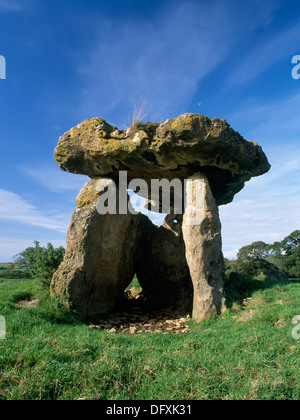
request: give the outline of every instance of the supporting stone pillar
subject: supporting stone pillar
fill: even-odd
[[[115,214],[100,215],[97,210],[96,205],[103,187],[109,185],[110,180],[93,179],[86,184],[77,197],[76,208],[72,216],[67,235],[67,247],[64,259],[52,280],[51,287],[51,296],[62,298],[66,306],[84,318],[92,318],[111,311],[120,301],[123,296],[124,289],[130,284],[135,273],[135,260],[149,229],[153,226],[147,217],[141,214],[133,215],[129,213],[125,215]],[[117,207],[118,205],[118,188],[117,190]]]
[[[187,200],[183,222],[182,230],[186,249],[186,257],[190,272],[194,288],[193,315],[193,319],[198,322],[208,318],[213,317],[222,312],[225,308],[225,301],[223,288],[224,282],[224,261],[222,251],[221,230],[221,226],[218,209],[216,202],[213,196],[206,176],[201,173],[197,173],[188,180],[187,184]]]
[[[182,235],[182,222],[183,216],[171,214],[166,217],[162,226],[155,228],[151,236],[150,240],[146,242],[142,258],[138,261],[136,273],[145,295],[147,299],[146,302],[152,308],[160,308],[173,306],[180,310],[190,310],[192,306],[193,292],[193,288],[190,276],[189,268],[186,261],[185,252],[185,248]]]

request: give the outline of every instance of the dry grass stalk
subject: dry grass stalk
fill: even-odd
[[[148,113],[146,109],[146,105],[145,101],[140,101],[135,105],[134,110],[132,121],[130,125],[130,133],[131,135],[135,135],[143,122],[143,120],[147,115]]]

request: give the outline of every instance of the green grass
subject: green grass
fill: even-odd
[[[34,279],[16,280],[0,279],[0,315],[5,317],[7,325],[7,339],[0,341],[0,400],[74,400],[78,399],[113,400],[187,400],[191,399],[204,400],[230,399],[299,400],[299,342],[292,338],[292,318],[300,313],[299,297],[300,281],[293,281],[283,284],[273,284],[269,282],[252,282],[250,299],[244,302],[232,302],[231,308],[218,318],[197,324],[190,322],[191,332],[184,335],[162,334],[142,334],[134,336],[116,335],[92,329],[62,309],[56,302],[52,302]],[[18,308],[15,303],[24,296],[30,299],[39,299],[40,303],[37,308]]]
[[[141,287],[139,282],[136,276],[135,276],[130,284],[127,289],[136,288],[137,290],[141,290]]]
[[[0,279],[7,278],[12,278],[16,279],[21,278],[26,278],[30,277],[30,276],[25,265],[24,264],[16,263],[17,264],[9,263],[0,263]]]

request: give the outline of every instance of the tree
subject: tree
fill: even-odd
[[[249,258],[244,260],[238,259],[229,263],[226,268],[226,275],[229,277],[231,273],[237,273],[241,274],[246,277],[251,278],[259,276],[261,273],[272,272],[277,272],[279,271],[276,266],[264,259],[259,259]]]
[[[36,248],[34,247],[28,247],[23,251],[18,254],[14,257],[15,262],[19,264],[23,264],[28,266],[30,264],[31,258],[33,258],[35,251]],[[39,242],[35,241],[34,243],[35,245],[39,245]]]
[[[269,245],[262,241],[258,241],[249,245],[242,247],[239,251],[237,255],[237,259],[234,264],[228,267],[231,272],[235,271],[247,277],[252,278],[258,276],[263,273],[266,273],[277,278],[285,278],[285,275],[279,272],[278,268],[271,260],[271,256],[275,245]],[[230,273],[227,269],[226,273]]]
[[[230,263],[230,260],[227,258],[224,258],[225,267],[226,266]]]
[[[300,245],[299,245],[294,248],[294,249],[290,250],[288,254],[283,256],[281,266],[283,271],[290,277],[300,277]]]
[[[20,253],[15,257],[15,261],[18,263],[26,264],[31,275],[38,278],[42,285],[49,288],[52,277],[58,268],[62,261],[64,256],[65,250],[63,247],[56,248],[49,242],[46,247],[41,247],[39,241],[34,242],[35,247],[29,247]]]
[[[272,259],[279,268],[286,274],[291,277],[300,277],[300,257],[299,253],[300,241],[300,231],[295,229],[291,234],[287,236],[280,242],[275,242],[272,246],[272,250],[270,260]]]
[[[280,247],[279,247],[281,254],[287,255],[291,255],[296,247],[300,245],[300,230],[296,230],[282,240],[280,243]]]
[[[238,260],[251,260],[255,259],[258,260],[265,259],[269,256],[271,248],[273,248],[269,245],[262,241],[258,241],[256,242],[255,242],[250,245],[245,246],[240,249],[237,256]]]

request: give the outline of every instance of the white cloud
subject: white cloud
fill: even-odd
[[[12,192],[6,190],[0,189],[0,220],[4,220],[16,222],[47,229],[63,233],[65,233],[67,229],[69,220],[68,222],[64,216],[50,217],[43,214],[43,212],[33,205],[24,200],[22,197]]]
[[[38,184],[44,187],[53,192],[58,192],[75,191],[79,192],[85,184],[90,178],[86,176],[75,175],[73,174],[61,171],[58,167],[53,167],[49,165],[38,166],[30,167],[24,165],[19,167],[22,172],[31,179]]]
[[[236,250],[255,241],[260,240],[270,243],[281,240],[293,231],[300,228],[300,146],[299,142],[300,122],[299,118],[300,108],[300,97],[298,93],[289,97],[259,105],[254,100],[237,104],[239,110],[230,116],[229,121],[238,130],[244,126],[242,134],[248,139],[254,140],[261,144],[272,166],[271,170],[261,177],[253,178],[235,198],[234,202],[226,206],[220,207],[221,220],[223,225],[223,233],[224,255],[236,256]]]
[[[298,144],[300,125],[299,115],[300,111],[300,95],[297,88],[297,81],[295,81],[295,94],[271,101],[266,101],[262,104],[260,99],[252,98],[238,103],[236,109],[231,112],[228,118],[229,121],[238,131],[240,127],[244,127],[244,133],[247,139],[251,139],[259,143],[266,144],[271,150],[280,147],[283,152],[293,143]]]
[[[269,173],[257,178],[253,178],[236,197],[233,203],[220,207],[220,213],[223,229],[223,242],[224,254],[231,257],[235,257],[238,249],[255,241],[261,240],[267,243],[271,243],[281,240],[293,231],[300,228],[300,186],[299,182],[300,176],[300,148],[290,147],[280,154],[277,150],[274,156],[274,165]]]
[[[299,229],[300,203],[300,198],[288,202],[283,200],[269,200],[263,201],[258,194],[257,201],[247,199],[232,203],[226,206],[220,207],[220,214],[222,225],[223,247],[224,255],[231,258],[236,257],[237,250],[244,246],[260,240],[271,244],[282,239],[293,231]]]

